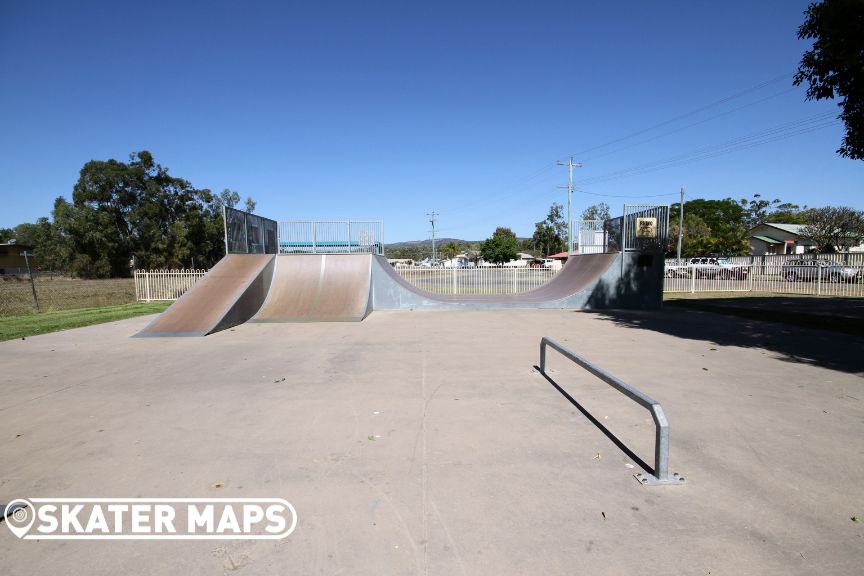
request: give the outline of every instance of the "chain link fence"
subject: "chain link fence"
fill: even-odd
[[[0,275],[0,316],[14,316],[40,311],[61,310],[107,306],[134,303],[136,300],[134,279],[129,278],[93,280],[85,280],[47,273],[34,274],[32,287],[28,275]]]

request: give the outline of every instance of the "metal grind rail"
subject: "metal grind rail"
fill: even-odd
[[[642,485],[675,485],[684,483],[684,478],[676,473],[670,476],[668,471],[669,437],[669,425],[664,413],[660,404],[644,393],[632,387],[548,337],[542,337],[540,345],[540,372],[546,376],[546,350],[547,346],[552,348],[651,412],[656,427],[655,438],[655,458],[653,475],[647,472],[634,474],[636,478]]]

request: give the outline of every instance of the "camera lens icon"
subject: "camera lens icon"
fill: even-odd
[[[17,538],[23,538],[29,530],[35,519],[35,513],[30,502],[24,499],[17,499],[7,504],[3,512],[7,526]]]

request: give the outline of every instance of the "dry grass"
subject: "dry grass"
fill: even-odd
[[[100,307],[134,303],[135,299],[134,279],[83,280],[64,277],[35,277],[34,282],[41,311],[52,311]],[[25,276],[4,276],[0,282],[0,316],[13,316],[35,312],[36,308],[29,279]]]

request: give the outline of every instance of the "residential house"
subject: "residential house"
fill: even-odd
[[[35,263],[32,257],[33,246],[18,244],[13,241],[9,242],[0,244],[0,274],[12,274],[25,273],[27,270],[27,260],[24,253],[28,253],[30,267],[35,268]]]
[[[751,255],[796,254],[803,254],[815,248],[815,242],[809,238],[803,237],[800,233],[804,226],[799,224],[762,223],[748,230],[748,242],[751,248]]]

